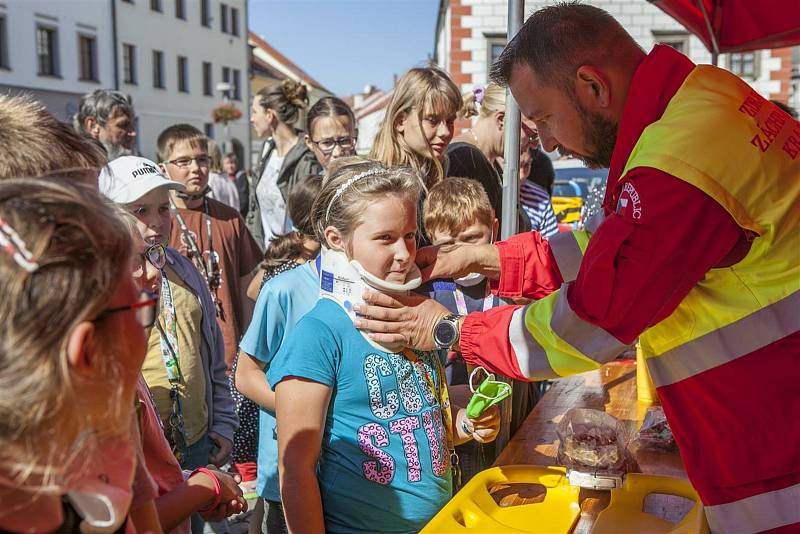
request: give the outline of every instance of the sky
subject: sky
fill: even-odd
[[[366,85],[374,85],[382,89],[392,88],[394,74],[401,75],[411,67],[425,64],[427,58],[433,54],[438,0],[249,0],[249,29],[264,39],[333,93],[340,96],[361,92]]]

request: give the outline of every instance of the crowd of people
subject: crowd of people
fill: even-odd
[[[324,96],[308,109],[306,86],[289,79],[254,94],[250,119],[257,137],[266,139],[255,170],[244,169],[239,159],[189,124],[172,124],[155,139],[137,139],[131,100],[115,90],[97,90],[84,96],[72,125],[59,123],[38,103],[23,95],[0,97],[1,182],[0,235],[6,289],[3,349],[3,438],[0,528],[15,531],[63,531],[90,526],[108,532],[225,532],[225,518],[246,511],[248,498],[257,502],[250,532],[418,531],[457,488],[491,461],[493,451],[481,446],[494,440],[500,424],[497,406],[474,420],[465,416],[470,394],[468,367],[442,350],[421,352],[398,346],[378,350],[359,334],[348,315],[330,300],[320,299],[320,250],[340,251],[383,281],[402,283],[416,273],[415,252],[423,244],[493,243],[498,237],[503,146],[504,89],[493,85],[462,95],[447,74],[435,67],[413,68],[400,79],[368,158],[355,155],[358,132],[354,113],[342,99]],[[427,283],[416,290],[461,313],[502,305],[485,278]],[[552,209],[546,195],[519,212],[522,226],[553,233]],[[523,161],[539,150],[533,126],[525,124],[520,149]],[[454,140],[456,119],[477,115],[476,126]],[[152,142],[157,162],[139,156],[136,147]],[[13,408],[22,397],[30,409]]]
[[[625,160],[616,151],[630,150],[646,125],[677,115],[646,109],[641,76],[693,76],[689,60],[660,46],[647,56],[612,18],[597,8],[568,4],[536,12],[498,60],[491,83],[462,95],[447,73],[433,66],[413,68],[398,80],[369,155],[356,155],[358,124],[347,103],[331,95],[309,105],[306,87],[290,79],[267,87],[252,96],[252,129],[265,141],[254,170],[188,123],[169,126],[155,139],[136,139],[134,107],[125,95],[108,89],[85,94],[72,125],[61,123],[28,96],[0,96],[0,317],[0,530],[14,532],[226,532],[228,517],[244,513],[254,501],[249,532],[418,532],[471,476],[490,465],[501,416],[496,405],[471,418],[466,411],[478,373],[491,371],[534,382],[595,368],[641,335],[648,350],[665,345],[660,324],[681,332],[686,326],[667,319],[709,268],[738,265],[756,237],[784,227],[790,204],[776,200],[764,227],[748,221],[736,203],[702,180],[674,179],[688,168],[645,153],[629,179],[604,197],[606,218],[587,248],[591,231],[559,234],[549,197],[554,169],[539,144],[608,168],[617,181]],[[691,447],[696,421],[680,382],[657,356],[651,356],[655,376],[691,478],[707,505],[762,492],[729,475],[726,489],[717,488]],[[581,37],[619,44],[610,74],[577,62],[578,82],[562,93],[564,71],[524,54],[574,23],[599,30]],[[499,244],[507,84],[524,111],[520,134],[519,235]],[[667,182],[686,217],[717,217],[718,225],[693,228],[692,239],[681,241],[680,270],[668,248],[685,233],[657,215],[671,207],[651,202]],[[765,275],[775,283],[740,277],[763,309],[794,266],[779,257]],[[788,476],[789,453],[775,451],[750,481],[766,472]],[[348,272],[371,287],[364,297],[348,294]],[[788,395],[792,372],[763,395]],[[771,337],[778,344],[797,335],[787,326]],[[774,478],[758,487],[780,492],[787,480]],[[153,147],[157,162],[138,155],[136,145]],[[642,116],[629,116],[625,98],[641,104]],[[670,98],[692,103],[672,80]],[[473,118],[469,128],[456,133],[456,119]],[[638,134],[617,137],[624,108],[624,127]],[[753,254],[769,259],[773,249],[753,247]],[[747,443],[728,455],[742,460]],[[760,197],[735,191],[743,203]],[[576,51],[564,64],[587,60]],[[728,398],[717,382],[705,386]],[[712,527],[726,524],[711,512]],[[642,299],[644,275],[652,282]],[[773,242],[792,238],[780,230]],[[791,164],[775,163],[778,175]],[[719,431],[704,426],[712,441]],[[736,86],[723,76],[720,87]]]

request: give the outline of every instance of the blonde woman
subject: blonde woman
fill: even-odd
[[[448,175],[474,179],[483,185],[498,219],[502,222],[502,168],[496,161],[504,156],[505,89],[495,84],[491,83],[485,87],[476,87],[464,96],[460,115],[464,118],[477,117],[472,126],[458,135],[448,149],[449,167]],[[520,154],[532,143],[537,143],[534,130],[523,124],[520,140]],[[530,231],[530,222],[528,216],[520,214],[518,231]]]
[[[462,104],[462,97],[457,87],[447,74],[436,67],[412,68],[398,81],[369,157],[390,166],[409,166],[423,177],[423,192],[446,177],[446,152],[454,133],[454,123]]]
[[[156,301],[151,294],[136,289],[131,276],[131,239],[126,228],[94,189],[72,181],[25,179],[12,179],[0,182],[0,290],[0,322],[3,326],[0,350],[0,531],[49,532],[63,528],[77,528],[81,522],[93,524],[91,510],[111,521],[114,529],[124,527],[132,498],[131,487],[136,460],[129,436],[136,380],[147,348],[144,328],[154,324]],[[160,532],[156,518],[153,530]]]

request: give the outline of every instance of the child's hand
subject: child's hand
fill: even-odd
[[[244,498],[242,491],[238,484],[241,480],[239,475],[231,475],[225,472],[221,471],[211,464],[206,467],[212,472],[219,482],[220,488],[220,504],[212,510],[200,514],[203,519],[207,521],[220,521],[229,516],[246,511],[248,507],[247,502]]]
[[[482,415],[475,419],[470,419],[465,415],[462,420],[463,430],[471,435],[472,439],[480,443],[488,443],[494,441],[499,431],[500,423],[500,412],[498,406],[496,405],[487,409]]]

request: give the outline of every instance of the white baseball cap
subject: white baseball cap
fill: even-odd
[[[178,182],[168,179],[162,172],[158,165],[150,160],[136,156],[122,156],[110,162],[101,172],[98,180],[100,192],[117,204],[128,204],[134,202],[156,188],[161,187],[179,191],[185,191],[185,186]]]

